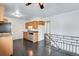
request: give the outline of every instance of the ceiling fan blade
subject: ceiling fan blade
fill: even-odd
[[[44,5],[40,3],[39,4],[40,8],[43,9],[44,9]]]
[[[44,9],[44,5],[42,3],[38,3],[41,9]],[[28,6],[32,4],[33,3],[27,3],[24,5]]]
[[[24,5],[28,6],[32,4],[33,3],[27,3]]]

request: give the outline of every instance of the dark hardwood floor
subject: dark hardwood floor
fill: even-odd
[[[13,51],[13,56],[65,56],[67,55],[63,53],[58,51],[54,48],[50,49],[52,48],[48,48],[44,47],[44,41],[39,41],[39,42],[35,44],[29,41],[28,41],[21,39],[16,39],[18,40],[14,40],[13,42],[13,46],[14,50],[13,48],[14,53]]]

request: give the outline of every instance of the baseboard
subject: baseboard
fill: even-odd
[[[13,56],[13,54],[9,55],[12,56]]]

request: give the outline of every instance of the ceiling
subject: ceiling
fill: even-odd
[[[44,3],[45,8],[44,9],[40,9],[39,5],[36,3],[34,3],[29,6],[25,6],[25,3],[3,3],[3,4],[5,8],[5,16],[14,18],[18,18],[16,17],[15,17],[12,15],[11,14],[16,11],[17,7],[22,15],[23,13],[23,17],[19,18],[22,19],[26,19],[27,20],[31,18],[38,17],[48,17],[52,16],[63,13],[72,11],[77,10],[79,9],[79,3]]]

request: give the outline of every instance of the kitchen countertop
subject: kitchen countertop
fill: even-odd
[[[11,33],[0,33],[0,37],[9,36],[11,36]]]

